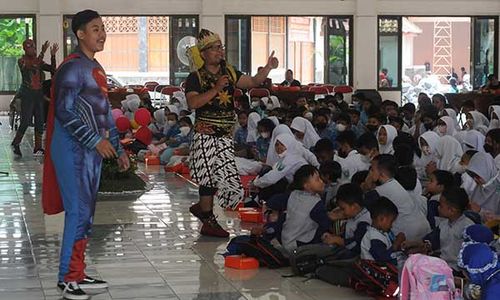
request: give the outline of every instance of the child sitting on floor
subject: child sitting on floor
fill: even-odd
[[[434,230],[423,238],[423,241],[413,241],[405,242],[404,247],[411,253],[420,252],[426,253],[432,251],[439,253],[439,257],[446,261],[451,268],[457,271],[457,259],[463,240],[463,231],[474,222],[463,214],[469,205],[469,199],[467,193],[461,188],[453,187],[442,192],[439,202],[439,215],[448,220],[440,222]]]
[[[451,189],[455,185],[455,181],[454,177],[452,173],[444,170],[436,170],[430,175],[429,182],[426,189],[429,197],[430,197],[427,203],[427,219],[432,229],[436,228],[436,219],[437,217],[440,221],[438,209],[439,205],[439,200],[443,191]]]
[[[341,166],[338,162],[334,161],[326,161],[321,164],[319,169],[320,175],[325,184],[325,190],[322,197],[328,210],[334,209],[335,205],[335,198],[337,194],[337,189],[340,187],[338,182],[342,175],[342,170]]]
[[[194,134],[193,129],[193,123],[189,117],[182,117],[179,122],[179,133],[168,141],[165,143],[169,146],[161,152],[160,157],[160,162],[163,164],[167,164],[175,153],[176,154],[182,156],[188,155],[189,151],[189,147]]]
[[[391,231],[392,225],[398,215],[398,210],[395,204],[390,200],[385,197],[380,197],[375,204],[370,207],[370,214],[372,222],[372,225],[367,227],[367,230],[361,241],[361,259],[375,260],[376,261],[397,264],[397,257],[395,252],[401,250],[401,244],[406,240],[404,233],[398,233],[395,238],[394,235]]]
[[[287,204],[287,213],[281,235],[282,244],[285,249],[290,252],[302,245],[317,243],[321,243],[321,236],[331,228],[331,222],[320,196],[324,189],[324,184],[317,169],[313,166],[309,165],[304,165],[298,169],[294,176],[292,186],[294,190],[290,195]]]
[[[325,233],[322,238],[323,242],[330,245],[335,245],[344,246],[350,250],[351,257],[359,256],[361,251],[360,248],[361,241],[371,223],[370,212],[364,207],[363,200],[363,192],[359,186],[351,183],[347,183],[339,187],[337,194],[336,202],[343,219],[347,219],[345,226],[345,231],[342,236],[335,236],[329,233]]]

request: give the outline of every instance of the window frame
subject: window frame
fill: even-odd
[[[252,17],[285,17],[285,56],[286,60],[283,65],[285,69],[289,69],[288,58],[288,32],[289,34],[288,21],[288,17],[321,17],[327,20],[332,18],[335,19],[349,19],[349,62],[347,65],[349,77],[346,84],[353,87],[354,77],[354,65],[353,61],[354,55],[354,15],[330,15],[312,14],[304,15],[290,14],[286,15],[264,14],[254,14],[250,15],[234,14],[224,14],[225,22],[225,44],[228,45],[227,32],[228,34],[228,19],[235,18],[246,19],[250,29],[247,37],[249,40],[249,46],[247,59],[249,60],[247,63],[250,74],[252,70],[251,57],[252,39],[251,41],[252,25]],[[330,84],[329,81],[328,69],[329,65],[328,60],[329,54],[327,40],[327,32],[325,32],[324,39],[325,39],[324,50],[325,55],[323,59],[324,67],[324,84]],[[269,22],[267,26],[270,26]]]
[[[377,18],[377,69],[376,73],[377,83],[377,90],[382,91],[402,91],[402,18],[406,16],[398,15],[378,15]],[[397,34],[398,40],[398,58],[397,67],[398,81],[396,87],[380,87],[380,76],[379,76],[381,69],[380,36],[381,38],[380,29],[380,19],[390,19],[398,21],[398,30]]]
[[[33,42],[34,40],[36,46],[37,42],[37,21],[36,14],[0,14],[0,19],[6,19],[27,18],[32,18],[33,20],[32,28],[33,36]],[[0,91],[0,95],[15,95],[17,92],[17,88],[16,90],[10,91]]]

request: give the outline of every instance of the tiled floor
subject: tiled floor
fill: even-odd
[[[111,299],[324,299],[366,299],[348,289],[335,287],[316,280],[305,281],[301,278],[282,278],[281,274],[288,274],[290,269],[274,270],[264,269],[245,271],[224,268],[222,255],[228,240],[202,237],[198,234],[200,223],[188,213],[188,207],[197,199],[197,189],[182,178],[166,173],[158,167],[140,168],[147,176],[151,189],[143,194],[134,196],[101,196],[98,200],[92,237],[87,250],[87,272],[110,282],[110,288],[92,296],[92,300]],[[31,128],[22,144],[23,158],[14,159],[9,146],[12,136],[5,117],[0,117],[0,170],[10,172],[9,176],[0,176],[0,299],[10,300],[35,299],[61,299],[55,287],[63,219],[63,215],[47,216],[43,214],[40,203],[42,167],[41,159],[32,157]],[[220,222],[230,230],[232,236],[248,232],[249,226],[241,223],[235,214],[218,211]]]

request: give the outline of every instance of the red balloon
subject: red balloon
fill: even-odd
[[[134,118],[137,123],[142,126],[148,126],[151,120],[151,115],[149,111],[145,108],[139,108],[135,113]]]
[[[130,122],[128,118],[124,116],[121,116],[117,118],[115,122],[116,124],[116,126],[119,132],[126,132],[130,127]]]
[[[150,145],[152,141],[153,137],[153,135],[151,131],[148,127],[143,126],[139,128],[135,134],[135,138],[140,142],[146,145]]]

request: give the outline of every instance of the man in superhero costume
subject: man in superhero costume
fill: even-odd
[[[42,147],[42,141],[44,118],[44,98],[42,90],[42,83],[44,79],[44,71],[54,73],[56,66],[56,61],[55,56],[58,50],[58,45],[54,43],[50,49],[51,59],[50,65],[43,61],[44,55],[49,46],[48,40],[43,44],[40,54],[36,57],[36,46],[33,40],[28,39],[22,43],[25,54],[18,60],[18,64],[22,77],[22,82],[18,92],[18,96],[21,100],[21,118],[20,125],[12,142],[13,151],[17,156],[22,156],[19,145],[34,115],[35,135],[35,141],[33,153],[37,155],[41,155],[45,152]]]
[[[74,53],[67,57],[58,69],[55,75],[47,124],[46,154],[44,166],[42,200],[45,213],[50,214],[65,212],[65,220],[60,259],[58,286],[66,299],[89,299],[84,289],[108,287],[106,282],[88,277],[85,273],[84,254],[93,219],[103,159],[117,159],[120,168],[125,171],[129,166],[128,157],[120,145],[117,131],[111,113],[111,107],[107,97],[107,84],[106,75],[102,67],[94,58],[95,53],[103,50],[106,38],[106,34],[102,20],[96,11],[86,10],[75,14],[72,23],[72,29],[78,39],[79,44]]]

